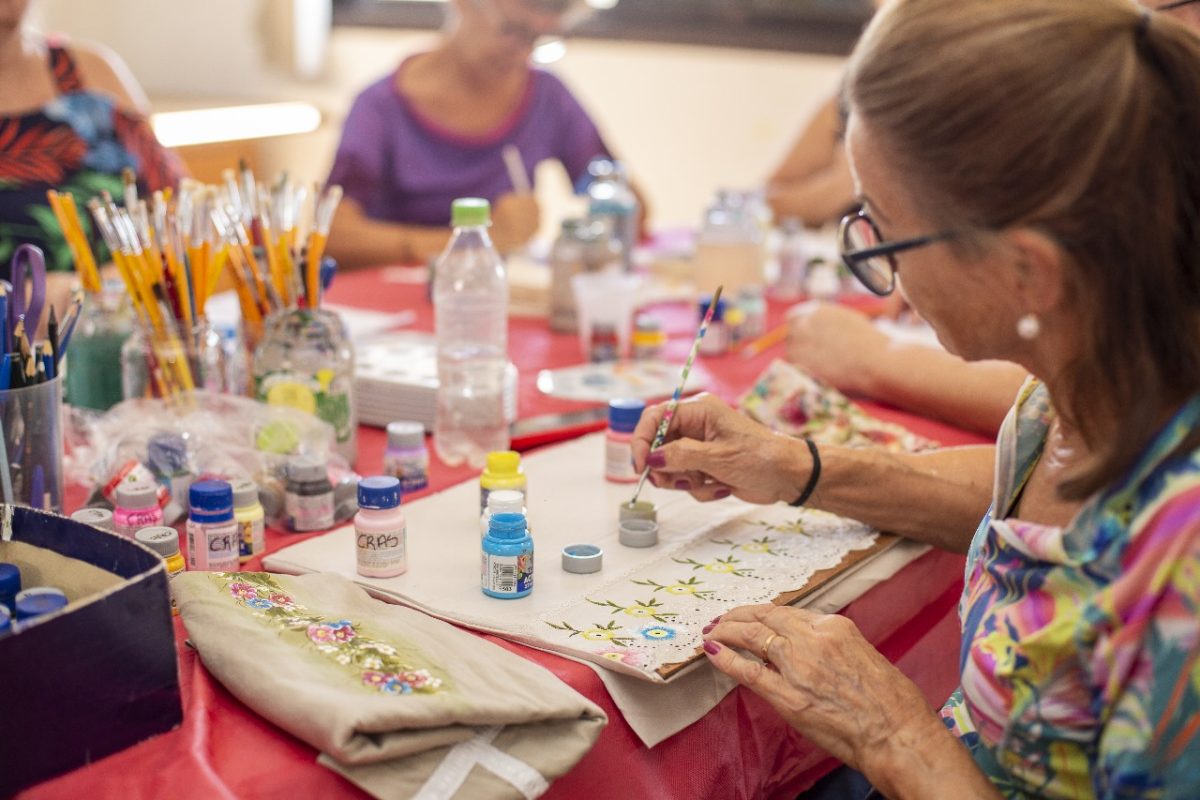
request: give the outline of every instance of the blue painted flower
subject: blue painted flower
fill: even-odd
[[[666,640],[673,639],[676,634],[675,629],[665,625],[654,625],[652,626],[645,626],[639,629],[639,635],[643,638],[649,640]]]
[[[247,606],[258,609],[268,609],[274,607],[274,604],[269,600],[261,598],[256,598],[245,601]]]

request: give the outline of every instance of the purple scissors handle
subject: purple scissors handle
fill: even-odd
[[[18,319],[24,319],[26,333],[32,339],[40,325],[46,299],[46,267],[43,251],[35,245],[23,244],[16,249],[11,262],[11,277],[13,288],[9,318],[10,326],[14,328]],[[31,285],[26,298],[27,283]]]

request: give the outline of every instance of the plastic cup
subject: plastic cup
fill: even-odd
[[[618,354],[622,359],[628,355],[635,304],[635,294],[641,279],[637,276],[615,271],[608,270],[597,272],[582,273],[572,277],[571,282],[576,304],[581,347],[585,358],[590,358],[592,330],[597,323],[613,325],[618,337]]]
[[[5,501],[61,513],[63,509],[63,467],[62,378],[55,379],[23,388],[0,391],[0,423],[3,427],[3,453],[0,469],[6,470],[1,485]]]

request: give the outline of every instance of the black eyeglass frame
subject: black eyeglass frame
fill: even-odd
[[[890,295],[895,289],[897,266],[894,256],[898,253],[922,247],[951,238],[957,234],[951,231],[930,235],[895,241],[885,241],[875,222],[864,209],[860,208],[855,212],[845,215],[840,222],[838,233],[839,254],[844,264],[859,282],[871,293],[883,297]],[[856,249],[847,249],[847,233],[850,227],[860,220],[865,221],[870,227],[876,240],[881,243],[872,247]],[[886,287],[877,288],[862,265],[877,257],[885,257],[889,268],[889,278]]]

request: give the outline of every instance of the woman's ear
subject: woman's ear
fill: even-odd
[[[1061,246],[1052,238],[1041,232],[1030,228],[1020,228],[1006,233],[1010,245],[1014,250],[1014,268],[1012,289],[1019,307],[1030,313],[1041,316],[1053,310],[1068,298],[1068,256]]]

